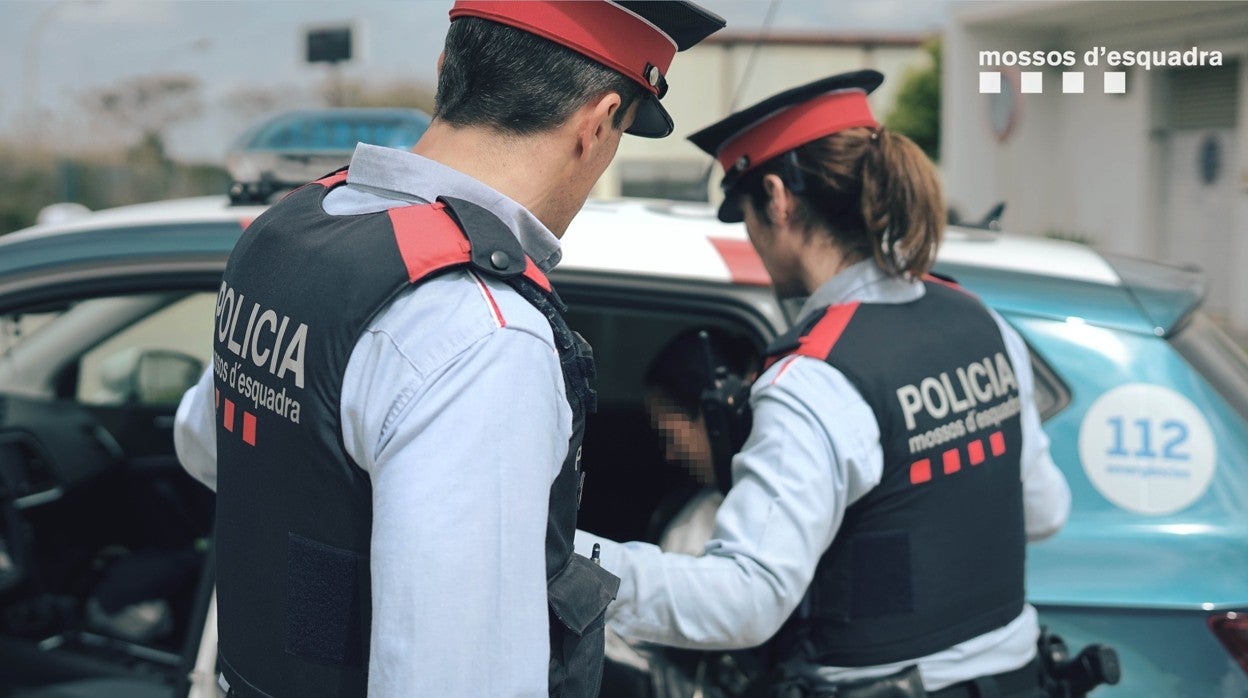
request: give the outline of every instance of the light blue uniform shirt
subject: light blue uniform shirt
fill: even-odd
[[[369,674],[369,696],[546,696],[549,655],[545,541],[550,487],[565,460],[572,423],[559,362],[548,321],[504,282],[458,270],[405,290],[377,316],[356,343],[346,368],[341,401],[343,440],[347,453],[371,478],[374,510],[371,546],[372,608]],[[360,214],[450,196],[482,205],[508,224],[537,266],[547,272],[560,258],[559,240],[522,206],[466,175],[410,152],[360,145],[352,160],[347,184],[326,195],[325,210],[338,215]],[[214,489],[216,441],[211,371],[183,398],[176,415],[175,442],[181,462],[192,475]]]
[[[617,598],[608,608],[609,627],[625,638],[693,648],[720,649],[750,647],[768,640],[795,609],[813,578],[816,565],[837,534],[847,508],[880,483],[883,465],[879,426],[870,407],[844,375],[824,361],[801,355],[782,359],[762,374],[751,390],[754,426],[741,452],[733,460],[733,486],[717,514],[713,536],[701,558],[662,552],[653,545],[634,542],[618,544],[578,530],[575,547],[584,555],[600,542],[602,566],[623,579]],[[798,666],[797,673],[828,682],[883,676],[917,662],[928,691],[967,679],[1019,668],[1034,656],[1038,627],[1035,610],[1029,605],[1007,625],[915,661],[872,667]],[[1034,384],[1027,349],[1018,334],[995,315],[1018,379],[1022,402],[1022,471],[1026,528],[1030,541],[1056,533],[1068,515],[1070,496],[1065,480],[1051,460],[1033,397]],[[901,303],[920,298],[924,284],[886,276],[871,259],[848,268],[816,290],[803,307],[803,317],[826,305],[849,302]]]

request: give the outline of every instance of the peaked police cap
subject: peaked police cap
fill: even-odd
[[[883,74],[873,70],[862,70],[832,76],[782,92],[720,120],[689,136],[689,140],[719,161],[725,173],[721,186],[726,196],[719,209],[718,218],[725,222],[741,222],[743,215],[734,189],[744,175],[767,162],[802,145],[837,132],[856,127],[879,128],[867,102],[867,96],[883,82]]]
[[[633,123],[627,132],[634,135],[657,138],[669,135],[673,129],[672,119],[659,101],[667,92],[666,74],[676,53],[692,46],[726,25],[723,19],[691,2],[684,1],[532,0],[458,0],[449,13],[452,21],[461,17],[477,17],[521,29],[564,46],[630,78],[645,90]]]

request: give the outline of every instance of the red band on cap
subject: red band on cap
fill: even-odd
[[[527,0],[458,0],[449,13],[452,20],[465,16],[483,18],[530,32],[564,46],[590,58],[632,79],[653,94],[659,94],[659,86],[650,82],[646,66],[652,65],[665,75],[677,50],[675,43],[657,28],[638,16],[613,3],[602,0],[569,0],[552,2]]]
[[[825,136],[854,127],[879,127],[871,113],[865,93],[861,90],[845,90],[826,94],[777,112],[753,125],[724,143],[716,157],[727,172],[731,172],[740,158],[745,155],[749,162],[741,172],[748,171],[777,156],[799,146]]]

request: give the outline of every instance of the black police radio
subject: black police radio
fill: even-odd
[[[702,348],[709,385],[701,394],[699,401],[709,440],[716,483],[721,492],[727,493],[732,484],[731,467],[732,458],[741,448],[748,436],[752,423],[752,415],[749,404],[750,383],[743,377],[730,372],[724,364],[715,360],[708,332],[700,331],[698,337]]]

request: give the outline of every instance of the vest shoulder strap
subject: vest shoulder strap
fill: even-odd
[[[822,312],[814,313],[784,334],[776,338],[766,349],[765,369],[788,355],[795,354],[825,360],[830,356],[833,349],[860,306],[860,301],[829,306]],[[933,273],[924,275],[923,280],[930,289],[934,287],[952,289],[974,300],[975,296],[961,286],[953,278]]]
[[[552,293],[552,287],[546,276],[526,254],[510,228],[488,209],[468,201],[451,197],[439,197],[435,203],[396,207],[387,210],[393,226],[400,253],[408,272],[409,282],[415,284],[437,273],[457,266],[470,266],[478,272],[501,279],[526,278],[547,293]],[[346,183],[349,169],[343,168],[310,183],[331,190]]]
[[[829,355],[860,306],[859,301],[828,306],[822,313],[814,313],[802,323],[774,340],[766,349],[767,358],[765,364],[765,369],[787,355],[800,355],[823,360],[827,359]]]

